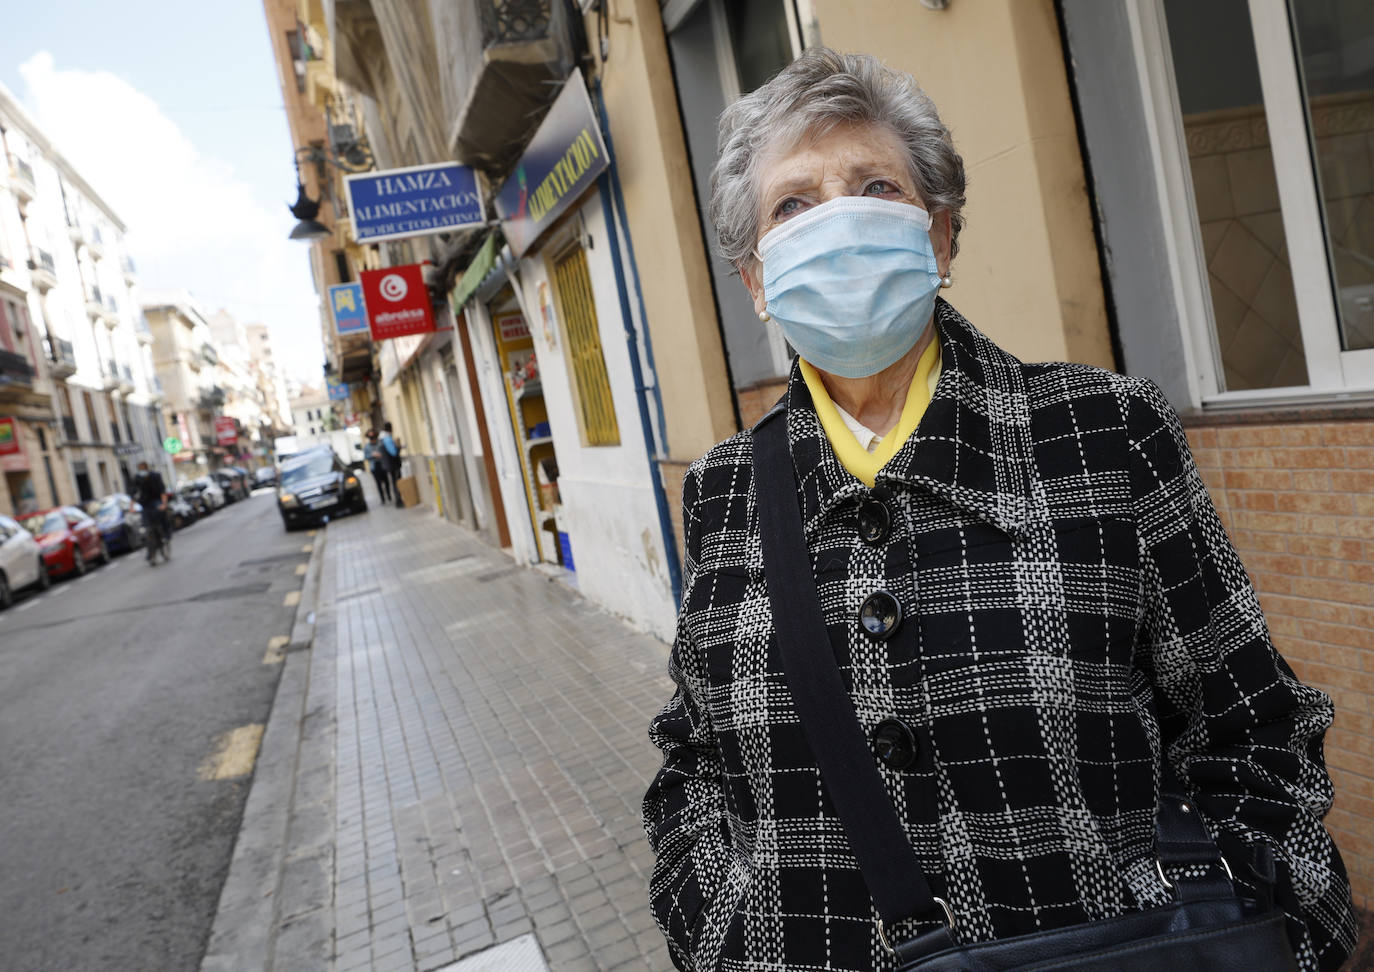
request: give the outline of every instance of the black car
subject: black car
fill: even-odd
[[[361,484],[356,475],[342,462],[328,445],[321,445],[298,453],[282,461],[277,497],[280,514],[287,530],[348,513],[366,512],[367,505]]]

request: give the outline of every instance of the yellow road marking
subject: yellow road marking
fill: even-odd
[[[307,543],[301,547],[301,552],[306,553],[310,553],[314,551],[313,543]]]
[[[295,591],[291,591],[286,594],[283,603],[285,607],[293,607],[299,604],[301,597],[301,592],[297,590]]]
[[[312,530],[307,531],[307,536],[311,536],[312,537],[316,535],[317,531],[317,530],[312,529]]]
[[[284,648],[289,642],[289,636],[279,635],[269,639],[266,652],[261,662],[265,665],[276,664],[284,661]]]
[[[304,576],[308,570],[308,564],[298,564],[295,569],[295,576]]]
[[[222,733],[216,737],[214,748],[198,769],[198,777],[204,781],[231,779],[248,775],[252,770],[264,730],[264,724],[250,724]]]

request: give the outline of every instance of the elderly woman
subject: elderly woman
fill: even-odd
[[[1325,694],[1299,683],[1272,646],[1254,593],[1194,467],[1177,417],[1151,382],[1073,364],[1025,364],[1000,349],[936,294],[951,285],[966,185],[963,165],[933,104],[912,79],[869,58],[814,49],[723,113],[710,208],[723,255],[738,269],[765,326],[777,326],[798,354],[785,396],[760,424],[718,445],[691,466],[682,489],[687,575],[670,669],[678,689],[649,730],[665,760],[644,801],[645,824],[656,855],[651,906],[681,970],[910,969],[904,944],[937,934],[953,949],[1181,907],[1179,897],[1238,901],[1273,916],[1275,967],[1336,969],[1355,946],[1354,916],[1343,864],[1321,821],[1333,799],[1320,744],[1334,712]],[[891,914],[895,884],[884,859],[911,860],[925,914]],[[840,689],[817,706],[806,681],[829,670]],[[826,648],[798,662],[811,616]],[[775,553],[790,516],[797,536],[794,561]],[[1201,830],[1165,836],[1165,811]],[[765,433],[782,461],[757,460]],[[844,757],[839,739],[862,741],[857,759]],[[1188,852],[1209,847],[1221,855],[1189,864]],[[1170,805],[1161,791],[1168,781],[1184,795]]]

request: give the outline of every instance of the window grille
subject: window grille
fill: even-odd
[[[620,439],[612,395],[599,336],[599,329],[585,253],[579,246],[555,264],[555,278],[565,323],[567,351],[574,375],[580,422],[586,444],[592,446],[619,445]]]

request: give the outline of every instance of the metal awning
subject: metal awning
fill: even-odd
[[[451,304],[455,314],[459,314],[469,298],[475,293],[496,265],[498,250],[502,242],[499,230],[492,230],[475,255],[472,261],[457,282],[451,294]]]

